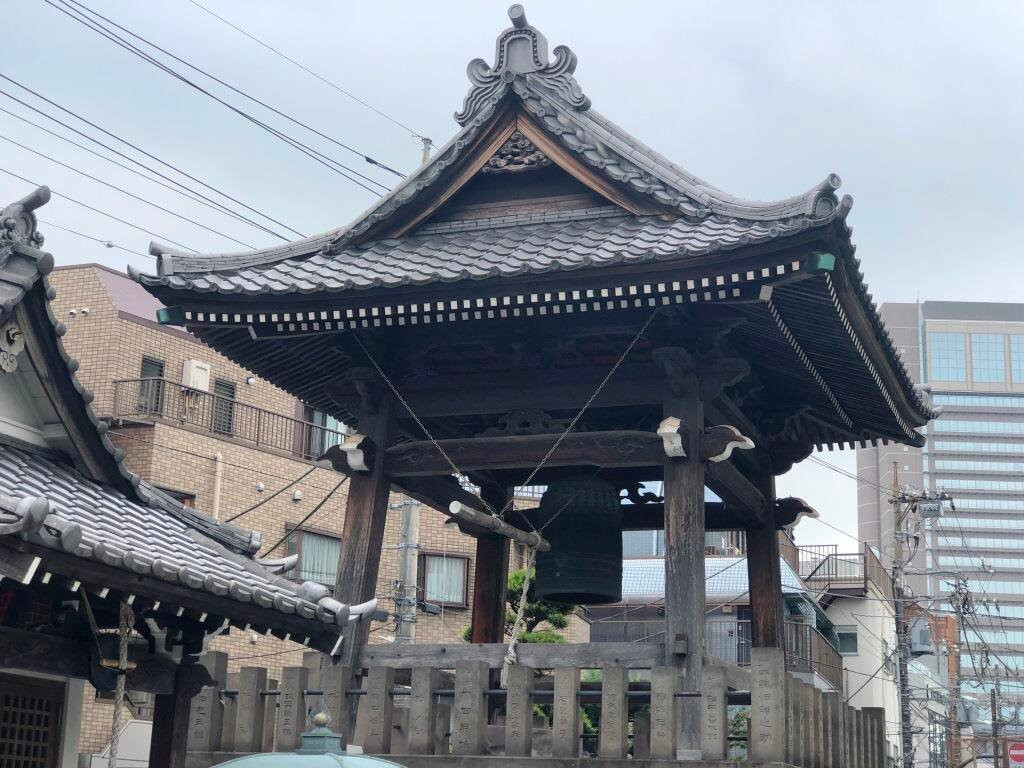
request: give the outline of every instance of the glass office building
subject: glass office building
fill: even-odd
[[[956,510],[944,509],[941,518],[924,521],[914,565],[920,571],[962,572],[974,599],[975,611],[969,622],[977,628],[964,636],[962,676],[1006,680],[1008,691],[1013,674],[1000,659],[1017,661],[1024,656],[1024,304],[926,302],[915,304],[884,304],[880,312],[914,380],[930,385],[932,405],[943,408],[941,416],[927,427],[928,442],[924,450],[892,445],[857,450],[858,488],[859,536],[891,557],[882,560],[889,566],[893,549],[893,510],[885,492],[892,487],[894,466],[898,475],[898,484],[949,492],[954,497]],[[908,580],[917,595],[940,596],[949,592],[948,577],[920,575]],[[981,635],[998,657],[982,649],[977,634]],[[935,607],[949,609],[948,602],[936,601]],[[914,539],[907,546],[914,551]]]

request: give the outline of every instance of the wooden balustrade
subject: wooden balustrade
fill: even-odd
[[[501,666],[501,645],[401,646],[367,647],[361,660],[367,663],[360,688],[349,687],[352,678],[347,669],[332,664],[319,673],[318,662],[282,669],[280,683],[268,679],[265,669],[245,667],[228,675],[224,653],[210,652],[201,659],[217,684],[203,689],[192,701],[188,750],[208,754],[211,764],[241,753],[294,750],[316,711],[327,710],[334,730],[347,731],[355,725],[354,740],[368,753],[418,756],[445,754],[464,756],[558,758],[675,759],[678,752],[678,700],[700,698],[702,718],[699,749],[705,762],[739,758],[745,746],[748,760],[812,768],[841,765],[857,768],[883,768],[885,757],[885,711],[879,707],[857,710],[846,705],[839,693],[821,691],[788,671],[781,649],[752,648],[750,670],[706,659],[701,691],[681,691],[677,669],[664,666],[649,644],[520,646],[529,662],[511,667],[506,689],[491,688],[490,670]],[[750,729],[746,741],[730,735],[729,704],[750,704]],[[599,705],[599,732],[584,736],[579,712],[582,704]],[[551,714],[540,724],[533,715],[533,704],[545,704]],[[488,710],[500,713],[488,723]],[[494,698],[499,706],[486,706]]]

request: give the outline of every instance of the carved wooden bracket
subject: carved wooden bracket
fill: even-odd
[[[701,437],[701,457],[703,461],[718,462],[728,459],[735,449],[748,450],[756,447],[751,439],[741,434],[736,427],[729,425],[719,425],[705,428]]]
[[[359,472],[368,472],[372,470],[376,451],[372,441],[364,435],[354,432],[345,437],[343,441],[338,447],[347,464],[349,469]]]
[[[671,458],[686,458],[687,454],[685,450],[685,426],[678,417],[667,417],[659,425],[657,433],[663,442],[665,454]]]
[[[668,379],[669,389],[673,395],[681,397],[697,395],[704,400],[710,400],[719,394],[724,387],[733,385],[749,374],[750,366],[745,359],[733,357],[727,357],[716,354],[704,357],[697,356],[682,347],[664,347],[653,350],[652,357],[663,369]]]
[[[379,374],[373,368],[359,367],[352,367],[346,373],[343,381],[353,387],[360,398],[362,414],[373,415],[378,413],[382,394],[385,386]]]
[[[801,518],[808,517],[818,519],[819,513],[804,500],[797,497],[785,497],[774,501],[774,516],[776,527],[780,528],[793,526],[798,523]]]

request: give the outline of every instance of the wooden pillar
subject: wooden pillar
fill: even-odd
[[[705,469],[701,457],[700,433],[704,426],[704,415],[699,382],[692,359],[683,349],[659,349],[654,353],[670,377],[663,412],[664,417],[680,419],[683,457],[666,457],[664,467],[665,567],[665,634],[666,664],[677,667],[680,677],[680,691],[702,691],[702,670],[705,618],[704,549],[705,545],[704,500]],[[698,698],[681,698],[679,702],[678,747],[680,758],[699,760],[701,747],[701,706]]]
[[[864,707],[865,717],[870,719],[872,725],[871,738],[872,760],[871,764],[877,768],[885,768],[885,754],[886,734],[885,709],[880,707]]]
[[[510,539],[495,535],[477,537],[472,603],[471,632],[471,643],[505,643],[506,592],[509,563]],[[481,487],[481,498],[494,510],[499,512],[505,508],[509,498],[508,488],[489,484]]]
[[[755,528],[746,531],[749,594],[752,614],[751,633],[751,643],[753,647],[785,648],[784,628],[784,613],[781,586],[781,572],[778,533],[774,528]]]
[[[184,655],[175,672],[173,694],[156,694],[149,760],[149,767],[154,768],[184,768],[185,764],[191,706],[194,693],[198,693],[198,686],[195,681],[196,667],[194,657]]]
[[[359,430],[371,440],[376,449],[376,455],[370,472],[354,472],[349,483],[336,583],[334,593],[337,599],[346,604],[359,604],[375,597],[391,481],[384,473],[383,453],[389,443],[394,399],[377,391],[375,397],[366,398],[370,401],[358,422]],[[360,653],[366,642],[369,629],[369,621],[363,621],[346,631],[340,659],[341,664],[356,670]],[[337,725],[351,732],[354,723]],[[378,388],[374,382],[367,382],[366,386],[372,389]]]

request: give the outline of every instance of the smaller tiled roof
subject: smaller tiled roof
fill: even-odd
[[[227,271],[189,272],[199,267],[198,258],[176,253],[173,257],[174,271],[158,277],[140,276],[143,284],[207,292],[249,294],[274,294],[331,292],[493,278],[701,256],[742,247],[802,231],[813,225],[827,223],[799,217],[787,223],[752,221],[713,216],[697,221],[627,214],[613,207],[597,217],[588,211],[569,211],[550,216],[532,215],[522,220],[513,216],[482,229],[476,222],[456,222],[431,227],[430,232],[400,239],[381,240],[347,247],[335,253],[319,252],[303,258],[290,258],[270,264],[254,264]]]
[[[740,556],[708,556],[704,559],[706,596],[710,602],[745,594],[749,589],[746,557]],[[662,598],[665,593],[665,562],[663,558],[639,558],[623,560],[622,598],[624,602],[640,599]],[[807,589],[797,574],[785,560],[780,558],[783,594],[806,593]]]
[[[138,574],[146,575],[194,589],[283,612],[343,627],[349,620],[349,608],[328,597],[326,588],[313,583],[298,584],[272,574],[267,568],[229,549],[162,510],[134,502],[120,492],[91,480],[61,461],[38,451],[0,442],[0,536],[7,531],[52,548]]]

